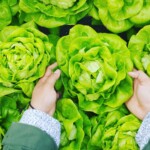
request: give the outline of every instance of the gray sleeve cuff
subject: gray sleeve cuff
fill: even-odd
[[[60,143],[60,135],[61,129],[59,121],[55,119],[47,114],[41,111],[34,109],[29,109],[25,111],[22,117],[19,122],[22,123],[34,126],[39,128],[44,131],[48,134],[53,138],[57,145],[58,147]]]
[[[136,135],[136,140],[140,148],[140,150],[142,150],[148,142],[150,139],[150,133],[149,135],[150,129],[150,112],[149,112],[144,119],[139,129],[137,134]]]

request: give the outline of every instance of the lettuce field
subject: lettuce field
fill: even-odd
[[[0,0],[0,95],[0,149],[2,149],[2,140],[12,122],[17,122],[28,107],[35,84],[44,74],[47,67],[54,62],[58,62],[58,68],[62,71],[60,79],[56,82],[55,89],[61,93],[61,97],[57,102],[55,116],[61,123],[61,137],[60,150],[140,150],[135,140],[135,136],[142,122],[128,111],[124,103],[129,100],[133,93],[133,80],[127,73],[135,68],[143,71],[150,76],[150,2],[146,0],[35,0],[31,1],[27,0]]]

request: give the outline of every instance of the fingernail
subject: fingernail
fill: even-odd
[[[133,72],[128,72],[129,75],[135,75],[135,73]]]
[[[61,71],[58,69],[54,72],[56,74],[60,74]]]
[[[136,78],[137,75],[136,72],[128,72],[128,75],[134,78]]]
[[[128,72],[128,74],[132,74],[134,72]]]

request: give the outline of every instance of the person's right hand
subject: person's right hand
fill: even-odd
[[[150,79],[144,72],[140,71],[132,71],[134,72],[129,72],[129,75],[134,78],[134,91],[133,96],[129,99],[130,100],[126,102],[126,105],[129,110],[130,111],[136,116],[140,119],[143,120],[147,113],[150,112]]]
[[[53,63],[55,64],[50,65],[47,69],[44,76],[39,80],[34,89],[32,95],[31,104],[34,108],[42,111],[50,115],[51,117],[54,114],[55,110],[56,101],[58,98],[59,94],[55,91],[54,87],[55,83],[60,76],[61,71],[58,68],[54,73],[53,70],[57,65],[57,63]]]

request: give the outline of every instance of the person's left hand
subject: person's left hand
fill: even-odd
[[[136,116],[140,119],[143,120],[147,113],[150,112],[150,78],[142,71],[135,70],[131,72],[129,72],[129,74],[133,79],[134,77],[134,91],[133,95],[126,103],[127,108]]]
[[[34,108],[49,114],[51,117],[54,114],[55,110],[56,101],[58,97],[58,92],[57,94],[54,88],[55,83],[60,76],[61,71],[58,68],[53,74],[53,71],[52,71],[57,65],[57,63],[55,63],[51,65],[47,68],[45,75],[39,80],[34,89],[32,95],[31,104]]]

